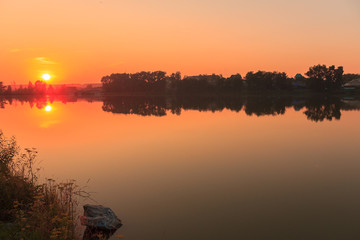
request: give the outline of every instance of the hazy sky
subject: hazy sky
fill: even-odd
[[[360,72],[360,0],[354,0],[181,0],[0,0],[0,80],[7,84],[11,82],[24,83],[37,80],[42,73],[49,73],[54,76],[52,83],[89,82],[99,82],[102,76],[116,72],[128,72],[160,70],[171,72],[180,71],[185,75],[208,73],[223,74],[227,76],[238,72],[244,75],[249,71],[261,70],[278,71],[285,71],[291,76],[297,73],[303,73],[311,66],[317,64],[328,64],[343,65],[345,72]]]

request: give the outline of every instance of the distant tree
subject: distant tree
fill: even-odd
[[[253,72],[248,72],[246,75],[246,80],[248,85],[248,89],[251,90],[260,91],[265,90],[269,90],[272,88],[272,84],[270,75],[263,71],[259,71],[255,73]]]
[[[336,69],[334,65],[330,66],[329,65],[328,71],[326,77],[326,87],[329,89],[339,89],[342,87],[343,83],[342,77],[344,72],[342,65],[337,68]]]
[[[179,81],[182,79],[181,76],[181,72],[177,71],[179,72],[173,73],[172,72],[171,76],[174,80]]]
[[[230,91],[238,91],[242,90],[243,86],[243,80],[241,75],[239,74],[231,75],[231,76],[225,80],[225,90]]]
[[[42,95],[46,94],[46,83],[43,81],[38,80],[38,81],[35,82],[34,87],[34,93],[38,95]]]
[[[337,68],[333,65],[328,68],[324,65],[319,64],[309,68],[309,71],[305,74],[309,77],[307,80],[307,87],[311,89],[319,91],[328,90],[332,90],[341,88],[342,84],[343,67],[341,67],[341,66]]]
[[[325,83],[327,71],[327,69],[326,65],[315,65],[317,66],[310,67],[307,73],[306,74],[309,78],[307,81],[307,87],[310,89],[317,90],[321,90],[325,89]]]
[[[172,73],[170,76],[166,77],[165,82],[166,80],[166,87],[165,85],[166,90],[172,91],[176,91],[177,89],[177,84],[181,81],[182,77],[181,79],[181,73],[179,72],[175,72],[177,73]]]
[[[286,73],[284,72],[273,72],[272,75],[272,85],[273,89],[282,90],[290,90],[292,87],[292,82],[290,78],[288,78]]]
[[[101,79],[102,84],[105,91],[116,92],[122,92],[128,89],[129,87],[130,74],[124,73],[117,73],[115,74],[111,74],[110,76],[106,76]]]
[[[287,77],[287,74],[283,72],[271,72],[259,71],[255,73],[253,72],[248,72],[246,75],[246,81],[248,85],[249,90],[257,91],[270,90],[290,90],[292,87],[291,79]]]
[[[28,86],[28,90],[31,92],[33,92],[34,86],[32,82],[30,81],[29,80]]]
[[[180,93],[197,93],[206,92],[210,90],[210,85],[205,78],[200,75],[201,76],[185,76],[183,80],[178,82],[177,91]]]
[[[54,89],[52,85],[49,85],[47,89],[47,94],[53,95],[54,93]]]
[[[343,83],[346,83],[356,79],[360,79],[360,74],[344,74],[343,77]]]
[[[178,82],[177,91],[180,93],[212,93],[222,91],[224,88],[225,78],[221,75],[211,74],[213,75],[201,75],[184,77],[184,79],[183,80]]]
[[[12,93],[12,88],[9,84],[5,92],[6,95],[11,95]]]
[[[154,71],[156,72],[149,73],[150,79],[151,81],[147,83],[149,91],[156,92],[162,92],[165,90],[166,82],[166,72],[162,71]]]
[[[16,93],[20,95],[23,94],[25,93],[23,92],[25,92],[23,87],[21,84],[20,86],[17,90]]]
[[[133,74],[123,73],[111,74],[110,76],[106,76],[101,79],[102,84],[104,90],[110,92],[127,93],[140,92],[144,93],[149,92],[161,92],[165,90],[166,84],[166,78],[167,80],[166,72],[161,71],[149,72],[141,71],[143,72],[138,72]]]
[[[0,95],[4,94],[5,88],[6,88],[3,84],[3,82],[0,82]]]

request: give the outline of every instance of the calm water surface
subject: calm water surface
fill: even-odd
[[[116,114],[112,112],[138,113],[134,110],[109,111],[105,103],[98,101],[91,102],[79,101],[71,103],[53,102],[50,109],[45,110],[45,105],[32,106],[15,101],[0,110],[0,125],[6,136],[15,136],[22,147],[34,147],[38,149],[42,177],[58,179],[76,179],[80,185],[87,186],[88,191],[95,192],[92,196],[98,203],[112,208],[122,220],[124,225],[117,233],[130,240],[191,239],[195,240],[210,239],[358,239],[360,235],[360,128],[359,124],[360,112],[341,110],[341,119],[317,121],[308,120],[305,107],[286,106],[279,114],[259,116],[246,114],[246,106],[235,111],[225,108],[220,111],[181,110],[181,114],[173,114],[167,108],[160,114]]]

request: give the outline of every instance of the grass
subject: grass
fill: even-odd
[[[44,183],[39,183],[37,176],[38,169],[34,169],[34,165],[37,153],[35,149],[20,149],[16,143],[14,138],[6,139],[0,130],[0,240],[72,240],[78,238],[76,231],[77,226],[76,223],[77,216],[76,212],[77,206],[77,197],[82,193],[74,181],[70,181],[63,183],[57,183],[53,180],[49,179]]]

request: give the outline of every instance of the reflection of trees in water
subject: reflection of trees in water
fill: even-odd
[[[243,97],[217,96],[194,96],[180,95],[173,99],[172,100],[172,111],[174,108],[178,108],[186,110],[210,111],[214,112],[219,111],[223,111],[221,110],[227,109],[238,112],[242,110],[243,104]]]
[[[337,120],[339,120],[341,116],[341,111],[340,113],[342,103],[340,99],[335,97],[330,98],[324,97],[326,98],[312,98],[307,100],[305,104],[306,109],[304,113],[307,117],[307,119],[317,122],[326,119],[330,121],[334,118]]]
[[[162,116],[166,115],[166,111],[169,111],[173,114],[181,115],[181,109],[187,110],[212,111],[218,111],[223,109],[227,105],[224,101],[226,100],[219,101],[210,97],[203,97],[199,98],[189,97],[150,97],[110,97],[104,99],[103,110],[108,112],[128,114],[137,114],[145,116],[151,115],[158,116]],[[234,104],[234,109],[239,108],[239,106],[241,110],[242,104]]]
[[[258,116],[265,115],[273,115],[284,114],[286,107],[291,106],[291,97],[282,98],[260,97],[220,96],[197,96],[181,95],[174,97],[119,97],[105,98],[103,106],[103,110],[108,112],[128,114],[137,114],[145,116],[149,115],[160,116],[166,115],[166,111],[169,111],[174,114],[181,114],[181,110],[187,110],[210,111],[214,112],[226,109],[238,112],[242,110],[244,104],[242,103],[246,102],[245,109],[246,114],[250,115],[254,114]]]
[[[158,97],[108,97],[104,99],[102,109],[107,112],[126,114],[136,114],[144,116],[166,116],[166,99]]]
[[[345,106],[339,97],[305,97],[283,96],[279,97],[269,96],[238,96],[234,97],[230,96],[192,96],[182,95],[174,97],[118,97],[108,98],[104,100],[103,110],[109,112],[127,114],[137,114],[145,116],[164,116],[168,110],[174,114],[181,114],[181,110],[216,111],[221,111],[225,109],[238,112],[244,107],[244,110],[247,115],[265,116],[263,115],[280,115],[285,114],[287,108],[292,107],[296,110],[300,110],[301,108],[305,107],[304,113],[308,119],[316,122],[325,120],[340,119],[341,115],[341,107]],[[347,110],[350,107],[346,105]]]
[[[35,107],[39,109],[43,109],[47,104],[55,102],[61,102],[65,104],[65,103],[72,102],[76,102],[80,100],[77,96],[71,95],[53,95],[49,96],[41,95],[33,95],[30,94],[26,95],[22,95],[6,96],[3,100],[4,102],[9,104],[12,105],[14,101],[18,102],[22,105],[26,103],[28,103],[31,108]],[[99,101],[101,99],[89,98],[91,97],[87,97],[85,98],[81,98],[81,100],[86,100],[89,102],[91,102],[95,100]],[[1,103],[1,98],[0,100],[0,105]]]
[[[250,115],[255,114],[256,116],[269,115],[281,115],[285,113],[287,107],[291,107],[292,105],[292,97],[287,96],[283,97],[263,96],[251,96],[247,98],[245,106],[245,112],[246,114],[252,116]]]
[[[297,111],[304,108],[304,113],[310,121],[320,122],[325,120],[340,119],[341,115],[341,111],[356,110],[360,110],[360,99],[343,100],[339,97],[331,96],[318,96],[314,97],[304,96],[291,96],[255,95],[233,96],[212,95],[208,96],[180,95],[173,95],[171,96],[119,96],[96,98],[85,98],[81,100],[94,101],[103,101],[102,109],[107,112],[111,112],[117,114],[135,114],[143,116],[164,116],[168,113],[180,115],[182,110],[213,111],[211,112],[221,111],[225,109],[238,112],[243,109],[246,114],[250,116],[279,115],[285,114],[287,108],[292,107]],[[0,99],[0,108],[6,107],[6,104],[12,104],[14,99],[22,104],[28,102],[31,107],[44,108],[49,102],[60,101],[64,103],[69,102],[76,102],[78,98],[64,96],[60,96],[48,98],[44,97],[39,98],[30,96],[24,97],[18,98]]]
[[[211,96],[204,96],[198,97],[192,96],[152,97],[145,96],[147,97],[108,97],[104,99],[102,109],[107,112],[127,114],[136,114],[144,116],[164,116],[168,110],[173,114],[181,115],[181,109],[186,110],[211,111],[213,112],[217,111],[221,111],[226,108],[237,112],[242,109],[242,98],[217,97]]]
[[[6,100],[2,98],[0,98],[0,108],[5,108]]]
[[[18,102],[22,105],[25,103],[29,103],[30,107],[33,108],[34,106],[39,109],[40,109],[44,108],[47,104],[47,100],[46,96],[30,95],[23,95],[19,96],[7,98],[7,100],[11,106],[14,100]]]

